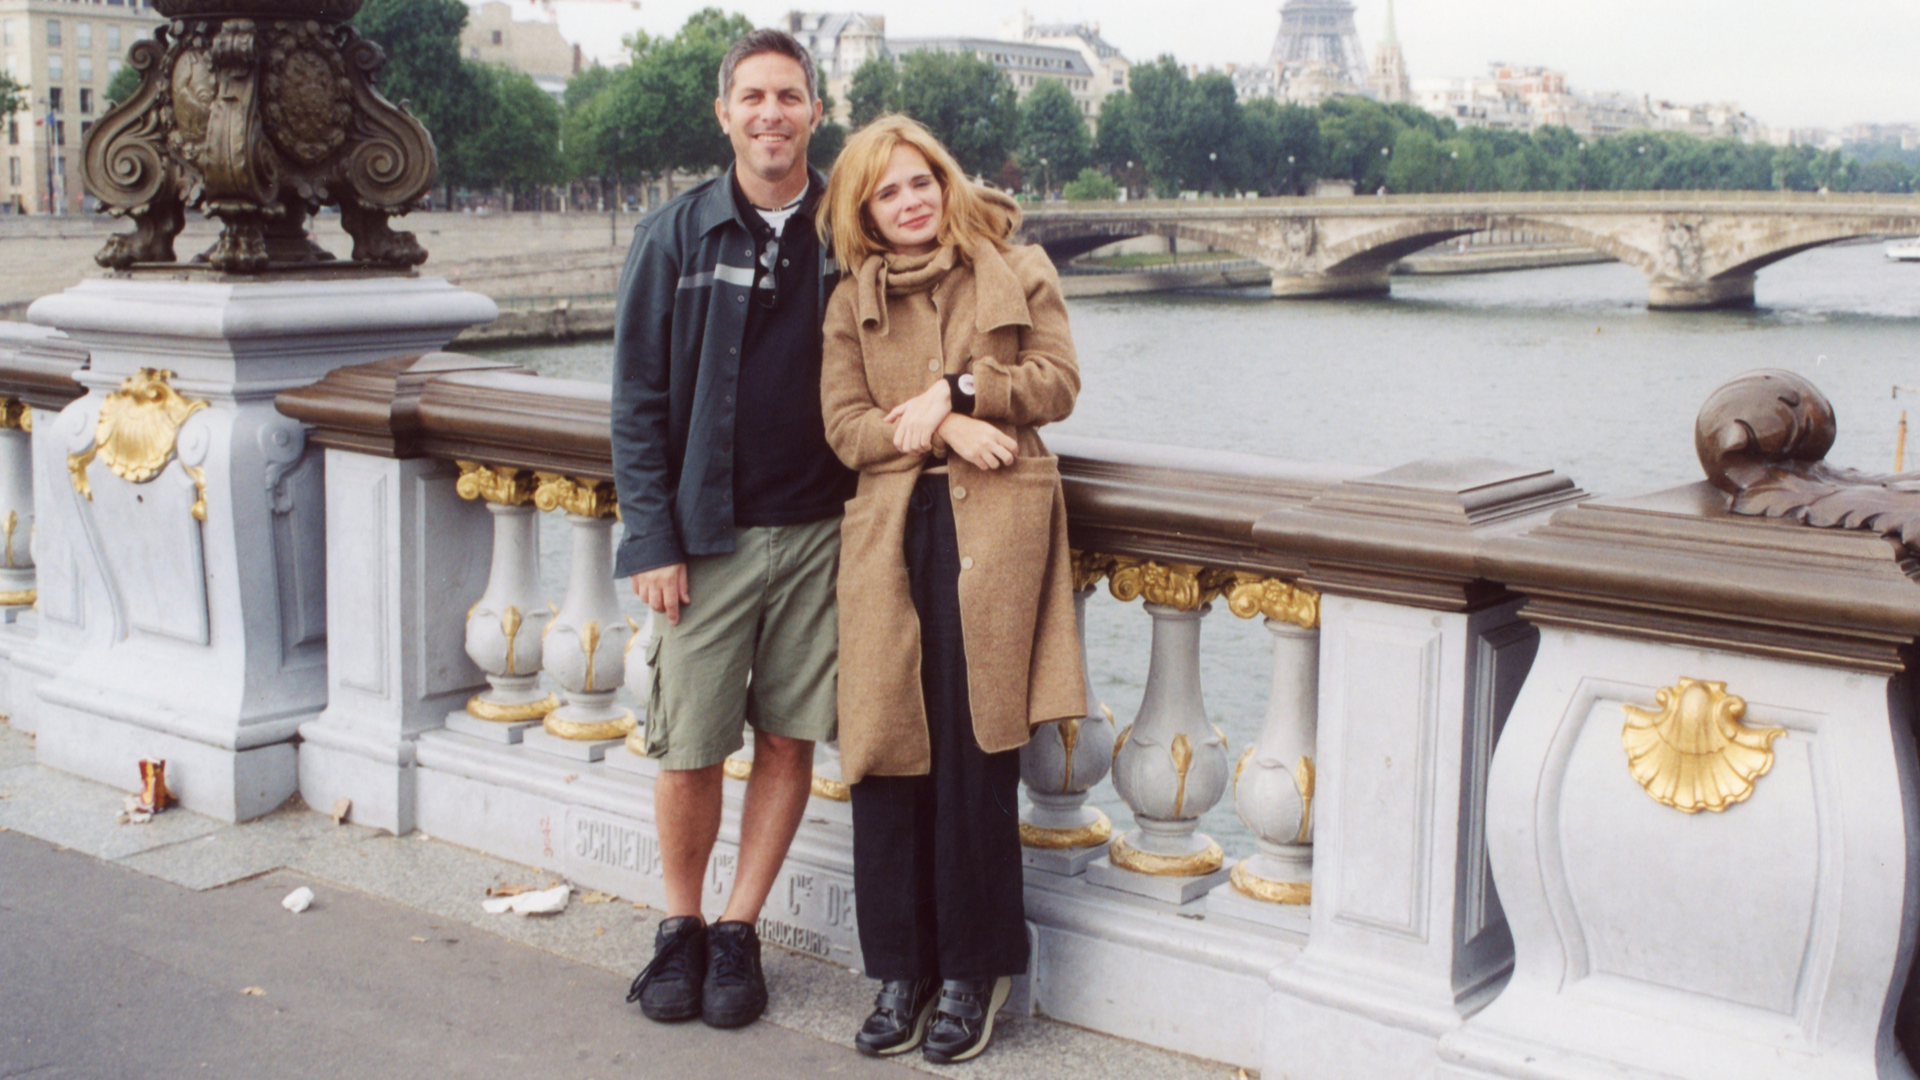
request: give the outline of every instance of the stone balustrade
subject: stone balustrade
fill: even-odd
[[[1286,1077],[1906,1076],[1904,1006],[1920,891],[1920,812],[1907,659],[1920,628],[1920,601],[1899,539],[1744,515],[1705,482],[1638,499],[1593,500],[1560,474],[1485,461],[1423,462],[1383,471],[1058,436],[1082,628],[1089,604],[1138,602],[1153,626],[1141,701],[1088,702],[1084,717],[1043,727],[1021,754],[1032,969],[1016,1002],[1062,1020]],[[284,516],[324,491],[324,546],[301,549],[284,521],[271,595],[300,612],[300,590],[324,581],[325,705],[298,714],[298,788],[312,806],[348,799],[355,820],[403,832],[417,828],[647,903],[664,899],[652,819],[653,764],[631,737],[647,696],[646,626],[622,614],[610,569],[615,527],[604,386],[552,380],[487,359],[417,351],[277,387],[277,421],[258,425],[261,506]],[[0,646],[15,723],[51,729],[68,768],[95,730],[73,720],[82,662],[109,649],[131,607],[114,589],[126,564],[111,543],[80,542],[123,477],[94,463],[108,376],[89,374],[86,346],[54,333],[0,333],[0,431],[0,518],[43,530],[0,599]],[[834,746],[817,755],[814,800],[760,925],[769,942],[857,966],[850,821]],[[1268,705],[1250,745],[1232,745],[1208,718],[1201,676],[1205,626],[1223,610],[1269,631],[1271,665],[1237,674],[1265,687]],[[163,502],[212,530],[230,489],[195,476],[187,412],[179,423],[181,480]],[[539,520],[565,517],[565,589],[541,584]],[[1228,799],[1252,839],[1209,838],[1200,819]],[[713,906],[724,900],[736,856],[724,838],[708,873]],[[1110,820],[1089,799],[1110,789],[1132,820]],[[737,824],[742,789],[729,783],[723,837]],[[10,601],[14,587],[39,589],[39,612]]]

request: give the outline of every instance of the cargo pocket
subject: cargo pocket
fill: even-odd
[[[645,726],[645,747],[647,757],[658,758],[665,754],[667,747],[667,720],[664,714],[662,683],[659,665],[659,659],[663,641],[663,634],[656,632],[647,646],[645,657],[648,670],[648,687]]]

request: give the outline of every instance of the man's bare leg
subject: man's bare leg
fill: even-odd
[[[740,853],[731,895],[721,920],[756,923],[802,818],[811,792],[814,743],[756,731],[753,765],[742,814]],[[718,822],[718,798],[715,802],[715,826]]]
[[[701,915],[700,901],[708,865],[721,824],[723,765],[717,764],[705,768],[686,770],[660,770],[655,783],[655,821],[658,832],[669,917]]]

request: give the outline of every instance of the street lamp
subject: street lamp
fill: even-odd
[[[57,116],[52,107],[50,97],[42,97],[39,102],[47,105],[47,112],[44,124],[46,131],[46,159],[48,202],[48,216],[55,216],[59,210],[56,192],[55,173],[55,135]]]

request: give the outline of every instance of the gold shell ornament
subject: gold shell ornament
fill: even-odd
[[[1632,775],[1655,800],[1689,814],[1705,809],[1719,812],[1750,797],[1760,776],[1767,774],[1773,763],[1772,742],[1786,733],[1784,728],[1748,728],[1739,722],[1747,710],[1744,699],[1725,693],[1726,683],[1681,678],[1677,686],[1658,689],[1654,698],[1660,709],[1651,711],[1623,704],[1626,721],[1621,735]]]
[[[157,476],[173,453],[178,430],[190,415],[209,406],[207,401],[184,398],[167,382],[174,373],[168,369],[141,368],[139,372],[123,381],[119,389],[103,398],[95,433],[99,457],[119,477],[138,484]]]

